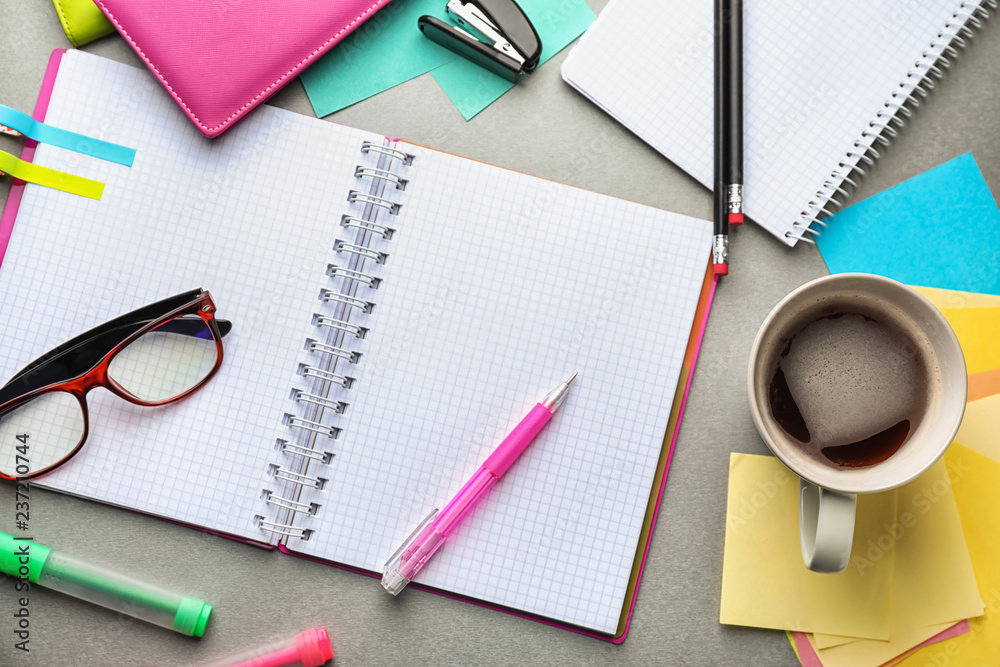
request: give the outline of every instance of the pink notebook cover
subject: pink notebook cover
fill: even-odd
[[[638,570],[625,602],[628,608],[624,626],[621,632],[612,637],[495,605],[414,584],[411,585],[450,598],[458,599],[569,630],[603,640],[621,644],[626,638],[634,609],[638,586],[647,560],[652,534],[666,484],[667,474],[679,433],[681,421],[688,396],[718,280],[717,276],[713,276],[709,265],[696,313],[675,396],[665,445],[669,441],[658,486],[654,481],[653,502],[648,519],[650,524],[640,543],[640,549]],[[26,183],[15,178],[0,220],[0,266],[8,247]],[[51,55],[33,115],[36,120],[44,121],[59,66],[66,49],[56,49]],[[253,545],[273,549],[271,545],[169,519],[163,520]],[[341,564],[295,553],[283,546],[277,547],[284,553],[331,565],[376,578],[380,575]],[[26,140],[21,158],[30,162],[33,158],[37,142]]]
[[[98,6],[200,131],[208,137],[219,135],[292,80],[390,0],[342,0],[319,2],[315,0],[257,0],[251,3],[238,0],[94,0]]]

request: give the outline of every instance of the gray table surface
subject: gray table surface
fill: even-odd
[[[31,497],[31,524],[37,541],[141,578],[217,604],[207,636],[197,641],[40,589],[32,590],[30,655],[13,649],[14,581],[0,580],[0,665],[189,665],[318,625],[327,625],[336,645],[335,665],[428,664],[538,664],[793,665],[798,664],[782,632],[719,625],[718,621],[729,452],[767,453],[752,425],[745,395],[745,368],[752,337],[767,312],[786,292],[828,271],[813,245],[789,249],[760,229],[747,224],[733,237],[734,270],[718,289],[627,641],[618,646],[492,610],[418,591],[392,600],[374,579],[271,552],[93,502],[38,490]],[[564,52],[470,122],[465,122],[428,74],[331,116],[330,120],[657,207],[710,219],[710,193],[566,85],[558,75]],[[994,20],[980,33],[861,185],[855,200],[877,193],[964,152],[972,150],[993,192],[1000,192],[1000,22]],[[50,51],[69,46],[51,3],[44,0],[0,0],[0,102],[25,111],[33,109]],[[119,36],[110,36],[83,49],[138,66],[138,59]],[[314,115],[301,83],[296,80],[271,100],[274,105]],[[0,483],[0,530],[12,531],[15,498],[12,483]],[[0,136],[0,149],[19,153],[20,141]],[[9,191],[8,178],[0,183],[0,205]],[[588,0],[596,11],[606,2]]]

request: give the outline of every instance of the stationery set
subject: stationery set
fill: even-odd
[[[388,0],[262,3],[250,12],[235,3],[163,2],[54,0],[59,19],[74,46],[117,29],[150,72],[75,50],[53,52],[33,116],[0,106],[0,130],[28,138],[20,158],[0,152],[0,168],[16,177],[0,220],[0,377],[0,474],[374,577],[394,596],[410,585],[618,643],[625,639],[717,281],[729,268],[729,226],[750,218],[787,245],[816,241],[835,275],[802,287],[775,307],[755,341],[748,378],[754,423],[777,458],[731,455],[721,622],[784,629],[803,666],[893,665],[920,649],[969,634],[979,650],[997,639],[983,612],[996,540],[976,523],[1000,474],[1000,452],[992,443],[1000,364],[990,332],[998,320],[1000,283],[960,249],[998,235],[1000,213],[969,154],[833,216],[995,4],[995,0],[925,2],[714,3],[613,0],[561,67],[566,81],[715,193],[715,225],[261,104],[373,16]],[[853,295],[864,280],[873,294],[892,293],[934,331],[952,409],[922,461],[898,458],[891,483],[807,457],[780,427],[769,368],[801,301],[837,289]],[[29,571],[30,580],[194,637],[204,635],[212,605],[123,577],[51,549],[0,532],[2,572]],[[411,28],[469,61],[450,68],[481,67],[505,80],[496,97],[550,57],[527,13],[510,0],[449,0],[444,19],[423,14]],[[334,656],[324,627],[208,665],[320,665]],[[928,487],[944,500],[888,559],[859,563],[859,541],[905,522]],[[869,242],[882,225],[905,252],[888,258]],[[969,479],[948,471],[975,460]],[[320,91],[322,66],[305,83]],[[801,544],[795,545],[795,511],[800,512]],[[886,212],[914,221],[893,226]]]

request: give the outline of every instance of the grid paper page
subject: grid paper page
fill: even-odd
[[[841,182],[839,164],[857,165],[854,141],[867,148],[875,140],[869,125],[895,92],[909,93],[918,79],[907,82],[908,71],[926,71],[926,66],[915,67],[925,50],[931,60],[943,51],[944,43],[931,47],[940,32],[950,39],[949,23],[963,23],[969,12],[955,0],[908,2],[901,0],[750,0],[744,4],[745,210],[750,217],[787,244],[794,245],[800,232],[794,230],[811,222],[819,211],[810,201],[823,205]],[[614,0],[602,13],[561,67],[564,79],[708,188],[713,188],[713,3],[654,0]]]
[[[383,248],[389,253],[364,354],[368,362],[356,385],[326,490],[308,492],[299,500],[325,504],[317,516],[295,521],[316,531],[308,541],[289,540],[291,549],[376,572],[429,511],[443,506],[518,421],[549,391],[575,371],[580,373],[565,404],[544,431],[418,577],[418,582],[605,633],[616,631],[710,248],[710,224],[402,143],[417,159],[402,174],[410,180],[394,225],[398,231]]]
[[[143,305],[200,286],[212,292],[220,317],[234,322],[233,332],[224,340],[225,358],[219,375],[189,399],[161,408],[136,407],[100,389],[89,394],[91,437],[74,460],[42,481],[45,486],[242,536],[267,539],[252,523],[263,505],[260,498],[274,441],[295,375],[296,361],[318,304],[316,299],[350,188],[355,187],[354,165],[363,162],[359,147],[368,134],[265,106],[224,136],[210,141],[201,136],[148,72],[71,49],[63,58],[46,120],[52,125],[139,149],[132,169],[40,145],[35,162],[108,183],[101,202],[35,186],[28,185],[0,274],[0,329],[4,343],[0,374],[8,378],[33,359],[80,332]]]

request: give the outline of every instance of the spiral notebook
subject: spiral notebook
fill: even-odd
[[[745,136],[745,211],[750,218],[790,246],[822,230],[822,219],[843,204],[859,178],[887,144],[979,26],[997,0],[896,2],[892,0],[770,0],[744,3]],[[562,78],[707,187],[711,188],[713,165],[713,3],[654,0],[612,0],[562,65]]]
[[[131,170],[42,145],[32,149],[36,162],[104,181],[106,192],[100,203],[33,185],[13,187],[0,231],[11,236],[0,272],[0,374],[7,376],[76,333],[152,301],[200,286],[211,291],[221,317],[234,323],[219,375],[189,399],[161,408],[138,408],[99,391],[90,395],[92,437],[71,464],[40,480],[45,486],[375,574],[428,511],[446,501],[553,382],[579,371],[572,395],[559,414],[417,581],[427,587],[611,638],[623,638],[712,287],[706,279],[710,245],[710,223],[611,198],[266,106],[218,140],[204,139],[145,71],[76,51],[54,54],[38,109],[47,123],[137,148]]]

